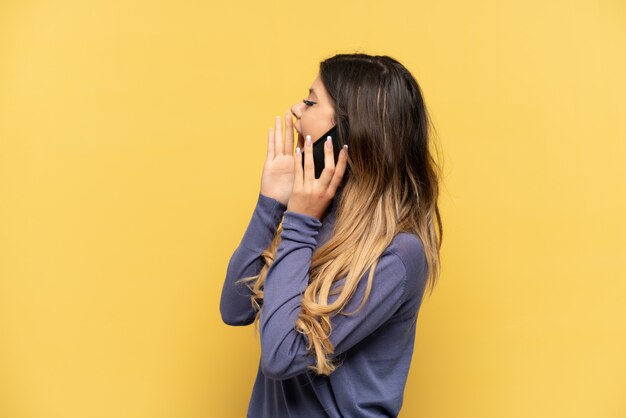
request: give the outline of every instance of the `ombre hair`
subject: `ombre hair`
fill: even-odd
[[[308,366],[318,374],[329,376],[338,366],[332,362],[333,346],[329,338],[332,331],[330,317],[334,312],[350,316],[359,311],[369,296],[378,259],[399,232],[416,234],[422,241],[428,266],[427,282],[432,292],[440,272],[440,249],[443,236],[442,222],[437,203],[439,191],[440,170],[430,152],[430,119],[417,81],[403,65],[389,56],[354,53],[335,55],[319,63],[319,73],[335,111],[334,121],[338,128],[338,138],[341,146],[349,143],[348,166],[335,198],[339,198],[335,223],[330,239],[313,251],[309,275],[309,282],[301,301],[301,312],[294,325],[296,329],[307,337],[309,354],[316,356],[316,365]],[[269,247],[262,252],[264,265],[258,275],[241,279],[252,292],[251,302],[257,312],[254,323],[257,333],[263,298],[263,286],[269,267],[273,262],[281,239],[282,221]],[[352,314],[342,312],[368,268],[367,288],[361,305]],[[342,287],[331,290],[332,284],[346,277]],[[328,297],[337,294],[338,298],[329,304]]]

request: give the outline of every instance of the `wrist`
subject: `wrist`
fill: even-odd
[[[321,222],[320,217],[315,214],[312,213],[303,209],[288,205],[285,211],[285,213],[289,212],[289,213],[297,215],[303,217],[314,219],[319,222]]]

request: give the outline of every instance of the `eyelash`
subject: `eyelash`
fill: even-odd
[[[317,103],[306,99],[303,99],[303,102],[308,106],[313,106],[311,105],[315,104]]]

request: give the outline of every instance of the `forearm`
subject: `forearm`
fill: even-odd
[[[244,283],[236,283],[239,279],[258,275],[264,264],[261,254],[270,244],[282,219],[286,206],[276,200],[263,195],[259,193],[256,206],[248,226],[240,243],[232,255],[229,261],[222,291],[220,305],[220,311],[224,322],[230,325],[246,325],[252,321],[256,313],[252,306],[251,300],[252,292]]]

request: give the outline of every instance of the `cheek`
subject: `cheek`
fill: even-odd
[[[299,119],[300,125],[300,132],[304,134],[309,133],[310,133],[311,129],[315,129],[314,128],[316,124],[316,116],[309,110],[307,113],[303,114],[300,120]]]

